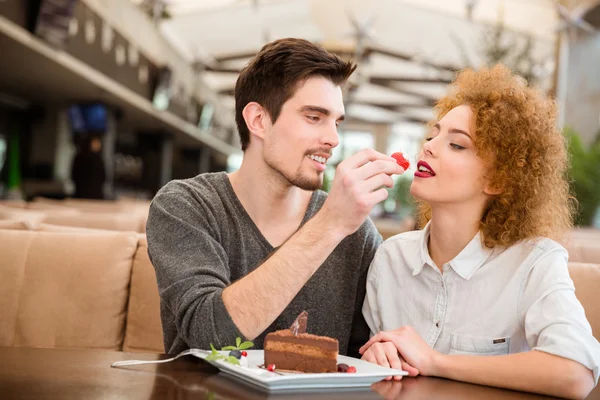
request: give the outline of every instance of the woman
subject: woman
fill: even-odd
[[[600,345],[594,337],[568,273],[566,250],[554,241],[572,226],[572,210],[567,179],[567,154],[563,137],[555,127],[556,105],[503,66],[477,71],[467,70],[459,74],[449,95],[438,102],[436,120],[419,156],[418,169],[411,187],[411,194],[421,202],[419,215],[426,224],[423,230],[404,233],[388,239],[378,250],[370,267],[363,313],[374,336],[360,351],[365,360],[394,368],[403,368],[411,375],[437,376],[474,383],[573,398],[584,398],[598,381]]]

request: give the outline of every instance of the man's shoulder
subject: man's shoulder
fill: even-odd
[[[162,187],[157,193],[155,198],[171,198],[180,196],[184,198],[191,196],[197,199],[201,199],[206,198],[210,199],[220,194],[223,190],[227,176],[226,172],[220,172],[216,173],[208,173],[200,174],[192,178],[172,180]]]

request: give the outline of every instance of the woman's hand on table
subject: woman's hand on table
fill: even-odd
[[[432,349],[418,334],[412,327],[406,326],[395,330],[380,332],[371,338],[359,351],[364,360],[386,367],[401,369],[409,373],[409,376],[415,376],[418,374],[426,376],[436,376],[436,361],[444,355]]]

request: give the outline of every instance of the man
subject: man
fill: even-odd
[[[102,146],[102,140],[98,137],[92,136],[83,138],[79,150],[73,160],[72,167],[71,178],[75,186],[75,192],[74,197],[88,199],[104,199],[104,194],[103,189],[106,178],[105,167],[103,157],[101,152]]]
[[[370,336],[361,312],[367,269],[382,239],[367,215],[372,207],[387,197],[385,186],[392,187],[392,175],[404,172],[391,157],[369,150],[360,152],[339,165],[329,196],[320,190],[326,163],[338,142],[337,125],[345,118],[341,87],[356,67],[306,40],[282,39],[266,45],[240,74],[235,89],[237,123],[244,155],[240,169],[232,173],[202,174],[190,179],[171,182],[159,191],[152,204],[147,225],[149,253],[157,274],[166,353],[176,353],[187,348],[208,348],[211,343],[217,348],[235,343],[236,336],[253,340],[256,348],[262,348],[265,333],[288,327],[304,309],[309,313],[308,332],[338,338],[341,353],[357,355],[357,350]]]

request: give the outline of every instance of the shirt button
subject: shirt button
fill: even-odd
[[[435,324],[438,329],[440,325],[440,324],[439,320],[438,322],[435,323],[437,324]]]

